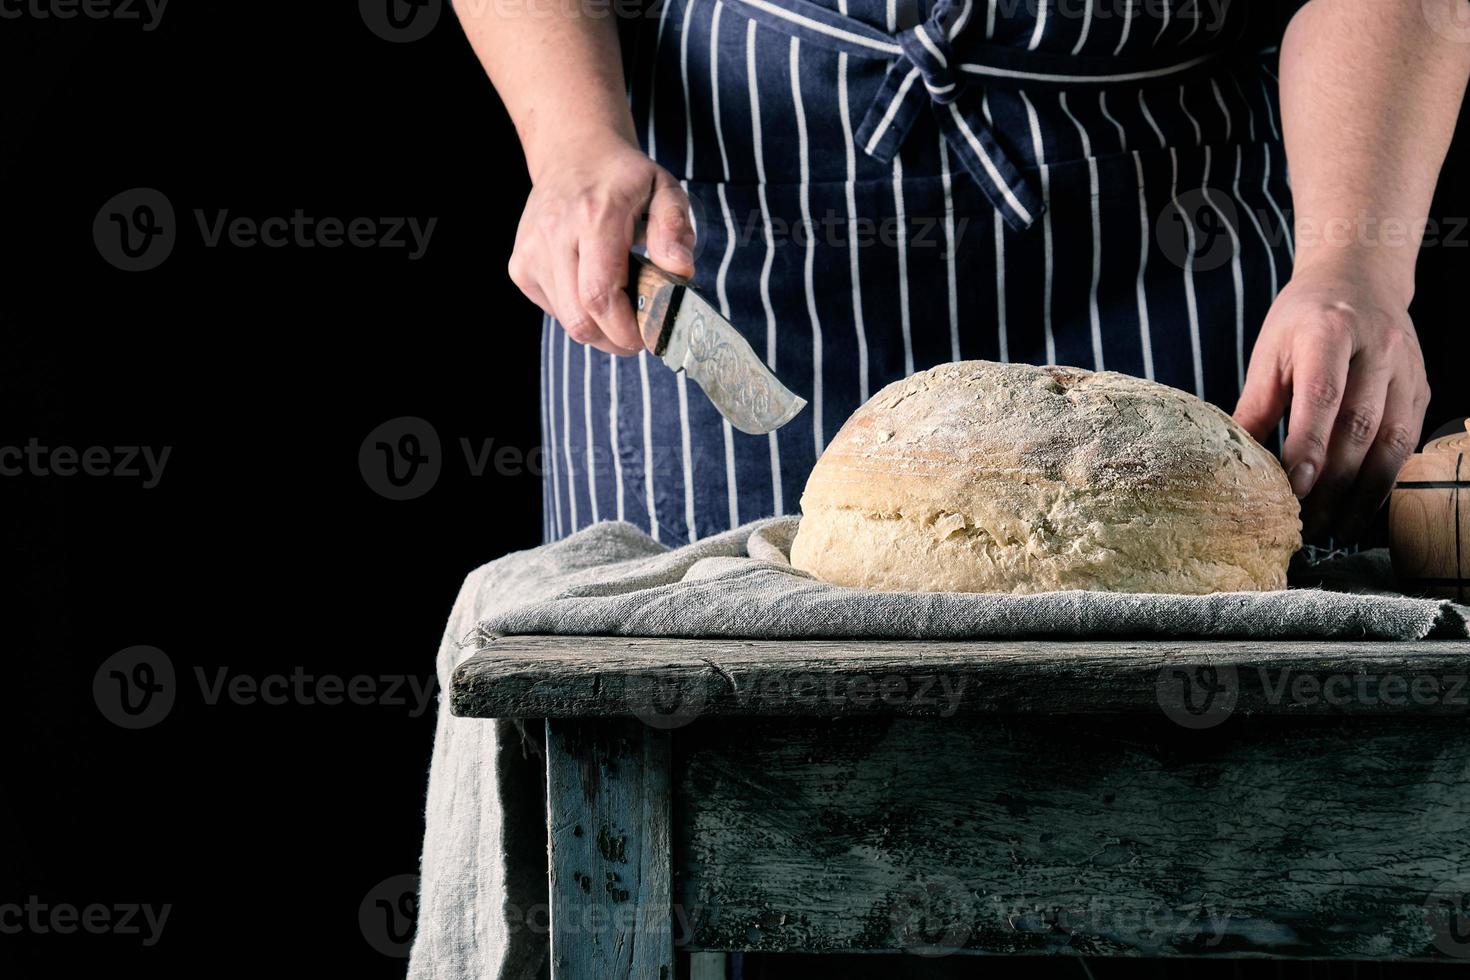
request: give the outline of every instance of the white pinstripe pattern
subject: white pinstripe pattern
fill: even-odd
[[[998,0],[987,0],[986,35],[987,40],[993,40],[995,30]]]
[[[1037,10],[1036,20],[1028,46],[1028,50],[1036,50],[1039,46],[1043,36],[1047,19],[1047,7],[1049,0],[1036,0]]]
[[[1274,298],[1279,291],[1279,272],[1275,255],[1263,226],[1254,209],[1247,205],[1242,194],[1240,182],[1243,170],[1243,146],[1236,145],[1236,166],[1233,187],[1234,196],[1241,209],[1249,219],[1257,234],[1267,255],[1270,272],[1270,295]]]
[[[1272,208],[1276,214],[1284,235],[1289,258],[1294,262],[1295,258],[1294,237],[1281,208],[1269,188],[1269,182],[1271,174],[1270,153],[1270,146],[1265,144],[1266,158],[1266,165],[1262,188]],[[1271,98],[1265,82],[1261,80],[1261,87],[1269,124],[1274,137],[1279,141],[1282,137],[1277,125],[1275,115],[1271,108]]]
[[[550,463],[554,510],[554,523],[556,538],[562,537],[565,533],[562,511],[560,478],[555,423],[555,361],[554,322],[549,318],[543,318],[543,361],[546,375],[545,394],[545,406],[546,450],[543,454]]]
[[[994,215],[994,240],[996,283],[996,301],[998,352],[998,359],[1003,363],[1009,363],[1006,286],[1005,225],[1000,213],[996,211]],[[988,127],[994,125],[987,94],[982,94],[982,112]],[[991,0],[993,13],[995,0]]]
[[[1205,146],[1204,173],[1201,190],[1203,198],[1217,214],[1230,239],[1232,248],[1231,266],[1235,303],[1235,327],[1238,371],[1242,386],[1244,371],[1244,289],[1241,242],[1233,224],[1219,205],[1215,203],[1209,185],[1213,147]]]
[[[1182,37],[1178,43],[1182,45],[1186,44],[1197,32],[1203,19],[1201,14],[1200,5],[1201,0],[1185,0],[1185,4],[1187,8],[1193,11],[1192,23],[1188,32]]]
[[[650,384],[648,367],[651,356],[645,349],[637,355],[639,367],[642,399],[642,428],[644,459],[645,504],[648,515],[651,535],[655,541],[661,541],[661,525],[657,513],[654,481],[655,477],[655,464],[652,438]]]
[[[825,445],[823,419],[822,331],[816,304],[814,269],[816,239],[810,206],[810,164],[807,125],[801,91],[799,65],[800,40],[794,37],[790,39],[789,54],[790,85],[796,121],[800,180],[799,185],[800,212],[806,235],[806,250],[803,273],[806,302],[812,337],[812,396],[810,405],[813,415],[813,430],[816,456],[820,457]]]
[[[848,236],[849,268],[859,381],[859,404],[866,403],[869,397],[869,385],[868,346],[863,311],[862,282],[860,270],[859,245],[855,229],[858,216],[855,195],[856,167],[848,89],[848,55],[842,52],[838,57],[838,108],[843,131],[847,170],[845,193],[848,223]],[[841,11],[846,14],[846,1],[840,3]]]
[[[728,268],[734,253],[736,231],[728,204],[725,183],[720,183],[717,188],[722,217],[726,230],[726,246],[717,277],[716,288],[721,315],[729,320],[730,312],[726,283]],[[728,504],[731,528],[740,525],[733,427],[727,419],[721,418],[725,458]],[[721,150],[723,155],[724,147],[721,139]]]
[[[1054,248],[1050,198],[1050,169],[1046,161],[1038,116],[1034,106],[1023,90],[1019,94],[1025,106],[1031,130],[1035,159],[1040,173],[1041,195],[1046,210],[1042,214],[1044,259],[1044,298],[1043,317],[1046,357],[1049,364],[1056,364],[1056,351],[1053,324],[1052,302],[1054,269]]]
[[[1143,0],[1122,0],[1124,21],[1119,41],[1114,50],[1114,55],[1121,54],[1129,38],[1131,31],[1135,3]]]
[[[684,484],[686,535],[686,541],[692,543],[699,538],[695,519],[694,471],[692,457],[692,442],[689,421],[688,377],[683,371],[676,373],[678,403]]]
[[[657,155],[655,99],[658,87],[656,75],[656,67],[659,62],[659,53],[669,10],[675,5],[671,0],[664,0],[660,11],[658,28],[655,37],[654,51],[650,63],[653,82],[650,86],[647,114],[647,153],[652,158],[657,159]]]
[[[1089,84],[1121,84],[1160,78],[1181,73],[1214,59],[1214,55],[1206,54],[1162,68],[1123,73],[1089,74],[1087,80]],[[972,63],[963,63],[956,68],[968,74],[1025,81],[1061,83],[1078,81],[1078,76],[1000,68],[995,66]]]
[[[1146,280],[1151,233],[1145,188],[1145,178],[1141,155],[1135,149],[1132,153],[1135,164],[1139,186],[1140,245],[1139,267],[1136,283],[1137,306],[1140,326],[1140,339],[1145,379],[1152,381],[1155,377],[1151,341],[1151,327],[1147,301]]]
[[[686,531],[686,541],[693,543],[699,538],[695,516],[694,469],[692,455],[692,443],[687,374],[679,371],[676,376],[684,487]],[[680,42],[680,68],[686,139],[685,180],[680,183],[688,195],[687,179],[693,175],[693,148],[692,95],[689,83],[688,54],[688,40],[696,0],[686,0]],[[697,226],[694,230],[697,238],[699,231]]]
[[[562,386],[561,395],[563,432],[562,430],[563,448],[567,470],[566,477],[566,487],[570,510],[570,525],[572,530],[579,529],[575,484],[575,470],[571,449],[569,384],[570,348],[570,335],[563,331]]]
[[[1090,33],[1093,19],[1093,0],[1084,0],[1083,20],[1079,37],[1071,52],[1074,56],[1080,54],[1083,50]]]
[[[957,285],[955,226],[952,193],[952,179],[949,165],[947,143],[941,135],[939,142],[939,148],[941,168],[941,178],[945,201],[944,214],[946,276],[951,346],[951,359],[957,361],[962,360],[959,327]]]
[[[618,376],[620,357],[612,356],[609,361],[609,408],[610,444],[615,484],[616,518],[619,522],[626,520],[624,478],[620,452],[619,435],[619,404],[620,400]]]
[[[1162,12],[1161,23],[1158,31],[1153,40],[1152,44],[1157,45],[1160,40],[1169,27],[1171,20],[1171,11],[1170,0],[1164,0],[1161,4]]]
[[[1194,277],[1194,258],[1197,245],[1192,221],[1180,203],[1178,197],[1179,162],[1177,150],[1170,146],[1171,174],[1170,201],[1181,217],[1186,233],[1186,250],[1183,274],[1192,356],[1195,387],[1195,394],[1203,400],[1204,396],[1203,370],[1201,361],[1198,306]]]
[[[1291,229],[1281,208],[1269,188],[1272,170],[1270,152],[1271,144],[1262,144],[1265,158],[1265,164],[1262,182],[1262,190],[1278,221],[1278,225],[1281,229],[1288,252],[1288,256],[1291,261],[1295,262],[1294,238]]]
[[[1226,129],[1225,134],[1225,141],[1230,142],[1233,135],[1233,118],[1227,106],[1221,90],[1216,80],[1211,77],[1210,84],[1217,103],[1225,120]]]
[[[685,541],[694,542],[700,540],[700,533],[694,523],[694,433],[689,432],[689,376],[681,370],[673,378],[679,387],[679,446],[684,454],[684,509]],[[683,188],[686,195],[689,191],[689,181],[679,181],[679,187]],[[701,231],[695,224],[694,233],[696,242]],[[689,222],[694,223],[694,215],[689,215]]]
[[[970,128],[953,103],[948,106],[953,120],[967,143],[976,154],[991,180],[1000,190],[1007,205],[1029,225],[1034,219],[1030,212],[1020,201],[1010,189],[1009,182],[1004,179],[976,135]]]
[[[892,181],[895,204],[895,216],[898,228],[895,242],[899,269],[898,292],[901,331],[903,343],[905,376],[913,374],[915,370],[912,336],[912,328],[909,298],[909,272],[908,268],[906,211],[903,184],[903,166],[900,154],[895,153],[893,160],[893,176]]]
[[[868,155],[873,155],[876,148],[890,127],[914,82],[919,79],[920,73],[918,69],[914,68],[907,73],[885,111],[864,149]]]
[[[1092,272],[1089,303],[1089,316],[1094,358],[1094,370],[1101,371],[1105,370],[1099,303],[1102,265],[1102,233],[1099,195],[1099,175],[1097,161],[1093,153],[1092,143],[1084,126],[1071,111],[1067,101],[1067,94],[1063,91],[1059,96],[1060,107],[1077,130],[1082,144],[1083,154],[1088,163],[1091,212],[1092,246]]]
[[[767,365],[774,373],[777,363],[777,344],[775,315],[770,293],[770,278],[774,255],[774,237],[766,189],[766,173],[764,168],[762,131],[756,64],[756,22],[748,21],[746,38],[747,72],[754,158],[757,177],[757,191],[762,215],[766,246],[760,278],[760,293],[767,323],[766,356]],[[773,514],[784,515],[784,506],[777,432],[769,432],[768,438],[773,490]]]
[[[710,30],[710,48],[709,67],[713,122],[722,168],[722,181],[717,188],[726,235],[726,246],[717,275],[716,288],[721,315],[728,319],[730,314],[726,281],[729,266],[734,254],[736,232],[728,204],[725,184],[730,178],[729,162],[724,138],[721,114],[718,58],[720,23],[724,5],[716,0]],[[739,502],[733,428],[728,420],[721,418],[723,436],[729,521],[731,527],[739,526]]]
[[[583,422],[585,431],[586,453],[586,475],[589,497],[592,523],[598,523],[600,519],[596,479],[596,452],[594,442],[594,431],[592,421],[592,406],[591,391],[593,348],[584,346],[582,350],[583,368]]]
[[[1203,130],[1198,120],[1190,111],[1186,103],[1186,88],[1182,84],[1179,88],[1179,105],[1183,113],[1192,126],[1195,136],[1196,146],[1200,146],[1203,141]]]
[[[1163,148],[1167,145],[1167,141],[1163,133],[1149,108],[1145,99],[1143,90],[1138,90],[1138,99],[1140,108],[1145,119],[1148,123],[1158,140],[1161,148]]]

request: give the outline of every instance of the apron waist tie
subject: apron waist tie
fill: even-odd
[[[1012,229],[1028,229],[1045,208],[1038,188],[1015,164],[994,135],[976,100],[962,111],[955,100],[967,85],[983,82],[1014,87],[1064,88],[1069,86],[1140,84],[1187,72],[1220,57],[1218,50],[1181,61],[1135,58],[1082,56],[1019,49],[961,37],[973,11],[976,0],[937,0],[925,21],[892,35],[809,0],[722,0],[764,25],[801,40],[854,57],[890,60],[887,74],[853,138],[866,154],[886,164],[892,160],[927,103],[947,144]]]

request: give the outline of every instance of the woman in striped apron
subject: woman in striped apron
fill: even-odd
[[[1422,360],[1408,315],[1418,238],[1470,69],[1466,0],[1312,0],[1290,4],[1228,0],[666,0],[460,0],[460,21],[515,120],[533,180],[509,273],[545,314],[541,371],[548,541],[602,520],[629,520],[671,546],[796,508],[809,470],[847,416],[883,385],[946,360],[982,358],[1119,370],[1180,387],[1229,409],[1261,440],[1286,429],[1283,456],[1312,530],[1349,529],[1380,504],[1401,461],[1416,445],[1427,397]],[[503,823],[540,827],[539,771],[502,726],[473,728],[442,716],[436,745],[419,929],[409,975],[535,976],[544,960],[543,936],[503,917],[508,907],[544,902],[544,855],[480,853]],[[701,393],[640,350],[626,287],[629,249],[645,216],[647,253],[666,270],[690,276],[809,408],[777,433],[755,437],[731,430]]]
[[[1262,441],[1274,442],[1290,407],[1284,459],[1308,505],[1309,531],[1352,527],[1382,501],[1399,462],[1415,446],[1428,390],[1407,312],[1415,248],[1338,242],[1320,231],[1339,215],[1424,216],[1464,83],[1464,50],[1416,10],[1395,14],[1361,0],[1317,0],[1301,12],[1287,42],[1285,115],[1277,63],[1285,15],[1277,4],[1193,0],[674,0],[614,17],[527,15],[524,22],[460,15],[520,128],[535,184],[510,266],[512,277],[545,311],[542,362],[546,540],[606,519],[631,521],[671,546],[796,508],[808,471],[846,417],[884,384],[944,361],[979,357],[1130,372],[1190,391],[1236,413]],[[623,259],[645,214],[652,258],[693,279],[811,408],[777,433],[751,437],[730,428],[698,389],[637,348]],[[1306,172],[1311,212],[1297,211],[1304,256],[1295,254],[1286,161],[1290,148],[1299,206]],[[1395,146],[1363,148],[1363,115],[1405,137]],[[1395,64],[1409,54],[1428,69],[1410,80]]]

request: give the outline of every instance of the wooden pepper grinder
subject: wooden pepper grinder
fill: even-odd
[[[1399,474],[1390,498],[1389,530],[1392,564],[1401,588],[1408,593],[1446,597],[1463,603],[1470,599],[1470,419],[1466,419],[1466,431],[1431,440],[1421,453],[1411,456]]]

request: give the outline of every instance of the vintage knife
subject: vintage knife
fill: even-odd
[[[784,387],[742,335],[695,291],[690,282],[658,268],[648,260],[635,254],[630,269],[631,293],[644,346],[674,371],[683,371],[703,389],[720,413],[736,428],[745,433],[760,434],[776,430],[797,415],[808,403]]]

